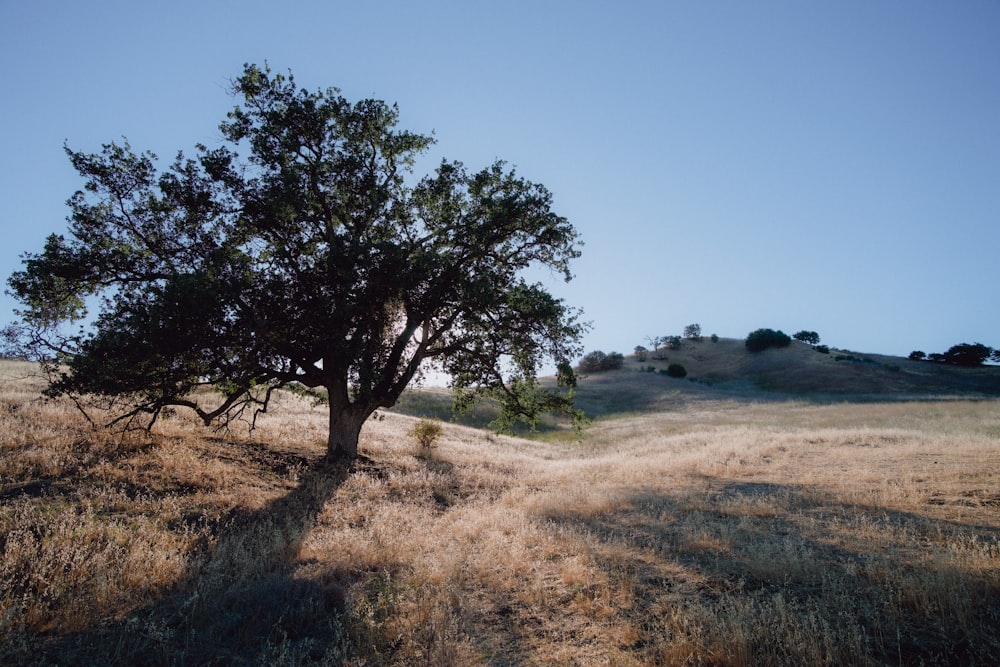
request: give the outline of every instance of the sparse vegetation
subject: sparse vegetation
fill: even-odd
[[[684,338],[696,341],[700,341],[702,339],[701,330],[701,326],[696,323],[685,326],[683,333]]]

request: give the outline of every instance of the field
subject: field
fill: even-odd
[[[745,390],[720,367],[700,383],[626,370],[585,380],[580,402],[599,417],[580,438],[553,427],[530,439],[499,436],[458,424],[446,424],[436,447],[420,448],[408,433],[417,418],[392,411],[368,422],[362,435],[362,458],[349,469],[323,466],[326,413],[301,398],[284,394],[254,432],[212,433],[179,414],[145,432],[122,437],[92,430],[72,405],[42,401],[31,365],[3,361],[0,374],[0,664],[523,665],[992,665],[1000,650],[1000,399],[979,397],[843,398],[808,399]],[[431,390],[410,397],[408,407],[436,404]]]

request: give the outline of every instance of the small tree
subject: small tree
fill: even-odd
[[[694,324],[690,324],[685,327],[683,333],[684,338],[697,341],[701,341],[701,328],[699,324],[695,323]]]
[[[583,326],[574,311],[521,273],[530,266],[544,266],[570,280],[569,262],[578,256],[576,230],[552,209],[552,194],[498,162],[476,173],[447,160],[415,185],[404,177],[433,138],[397,129],[398,108],[375,99],[349,103],[335,88],[312,93],[298,88],[292,79],[248,64],[232,88],[241,101],[219,128],[228,145],[210,149],[199,145],[197,159],[178,157],[169,170],[158,174],[152,153],[135,154],[127,143],[106,145],[99,155],[66,150],[86,187],[72,197],[69,236],[50,235],[42,253],[25,255],[24,269],[9,278],[10,291],[24,306],[21,325],[7,331],[18,352],[48,361],[50,395],[109,397],[127,409],[123,424],[148,416],[148,428],[168,406],[189,407],[207,424],[267,409],[273,390],[290,385],[323,390],[329,409],[328,457],[356,458],[360,427],[377,408],[390,407],[429,363],[451,376],[460,408],[488,395],[500,401],[500,429],[520,418],[533,423],[542,410],[583,418],[572,406],[573,374],[568,362],[578,354]],[[544,391],[535,379],[546,359],[554,361],[567,392]],[[65,325],[83,320],[88,302],[100,304],[100,312],[86,331],[67,330]]]
[[[802,330],[793,335],[793,338],[798,341],[811,345],[817,345],[820,341],[820,337],[818,333],[814,331],[808,331]]]
[[[682,345],[682,338],[679,336],[674,335],[670,336],[665,336],[663,339],[665,345],[668,349],[675,350],[680,349]]]
[[[647,357],[648,349],[641,345],[637,345],[634,349],[634,353],[637,361],[641,362],[645,361]]]
[[[908,359],[917,361],[924,360],[927,356],[925,352],[917,350],[915,350],[908,355]]]

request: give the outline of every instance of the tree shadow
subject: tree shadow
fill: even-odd
[[[177,589],[155,602],[122,618],[46,643],[44,651],[31,654],[22,664],[119,664],[127,665],[283,664],[341,663],[349,652],[348,630],[343,622],[347,588],[355,574],[328,570],[317,577],[296,576],[295,557],[326,503],[354,471],[377,469],[379,464],[363,457],[349,464],[312,460],[293,490],[256,511],[234,510],[211,534],[201,538],[190,552],[188,567]]]
[[[871,506],[839,503],[800,486],[733,481],[706,491],[671,493],[640,489],[624,500],[623,508],[594,516],[575,512],[571,507],[546,511],[543,515],[557,531],[569,530],[581,536],[607,579],[630,589],[629,603],[618,610],[620,617],[643,631],[631,645],[620,647],[655,665],[666,662],[664,646],[687,632],[723,665],[731,660],[765,664],[989,664],[1000,651],[1000,586],[995,576],[933,555],[974,540],[991,554],[1000,548],[1000,529]],[[823,532],[844,522],[861,524],[858,539]],[[685,610],[688,626],[677,624],[677,609]]]

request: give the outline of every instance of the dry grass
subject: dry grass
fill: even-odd
[[[325,414],[289,395],[254,433],[210,434],[180,416],[161,423],[152,434],[122,439],[91,431],[70,406],[39,401],[28,366],[0,365],[0,664],[94,664],[607,665],[992,664],[1000,651],[1000,418],[997,401],[939,401],[817,405],[791,401],[757,403],[703,393],[669,398],[667,410],[595,422],[581,442],[527,441],[446,424],[435,449],[422,448],[407,434],[415,419],[391,413],[366,425],[362,438],[363,459],[347,471],[316,464],[323,450]]]

